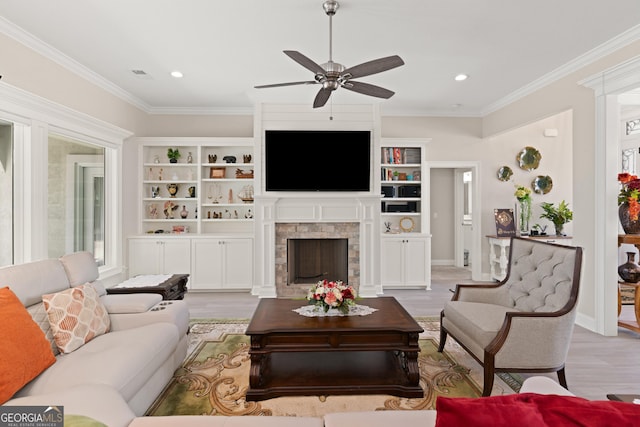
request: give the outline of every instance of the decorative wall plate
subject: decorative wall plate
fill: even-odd
[[[415,224],[413,219],[409,217],[402,217],[399,222],[399,225],[400,229],[404,232],[411,232],[414,228]]]
[[[497,176],[500,181],[509,181],[512,175],[513,175],[513,171],[510,167],[506,166],[503,166],[499,168],[497,172]]]
[[[535,193],[540,194],[546,194],[550,192],[553,186],[553,183],[551,177],[547,175],[547,176],[538,175],[532,182],[532,188]]]
[[[538,168],[540,161],[542,157],[539,151],[533,147],[527,146],[520,151],[516,156],[516,160],[517,160],[520,167],[525,170],[533,170]]]

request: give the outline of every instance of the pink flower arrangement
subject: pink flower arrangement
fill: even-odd
[[[308,303],[321,307],[326,312],[331,308],[335,308],[345,314],[348,313],[350,306],[355,304],[356,292],[352,286],[344,284],[342,281],[333,281],[321,280],[309,290],[307,297]]]

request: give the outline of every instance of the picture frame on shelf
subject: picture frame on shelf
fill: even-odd
[[[225,176],[226,168],[222,167],[211,167],[210,170],[210,178],[213,179],[217,179],[224,178]]]
[[[497,237],[510,237],[516,235],[516,230],[514,218],[514,214],[513,209],[509,208],[510,209],[494,209],[494,215],[496,227],[496,233]]]

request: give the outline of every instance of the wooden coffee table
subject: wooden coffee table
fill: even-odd
[[[252,401],[268,399],[280,396],[303,395],[332,395],[387,394],[410,398],[423,398],[424,392],[419,383],[420,378],[418,365],[419,335],[423,330],[395,298],[391,297],[357,299],[357,304],[379,309],[374,313],[364,316],[305,317],[291,310],[306,305],[306,300],[275,299],[269,298],[261,299],[246,331],[251,343],[249,352],[251,360],[249,384],[246,399]]]

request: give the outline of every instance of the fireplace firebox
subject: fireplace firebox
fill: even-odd
[[[314,239],[296,238],[287,240],[287,285],[316,283],[321,280],[335,280],[348,281],[348,238],[326,238]]]

